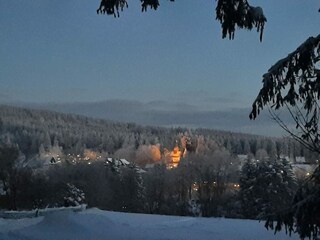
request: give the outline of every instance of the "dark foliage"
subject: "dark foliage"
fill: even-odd
[[[142,4],[141,3],[142,8],[142,12],[147,11],[147,10],[148,5],[151,9],[157,10],[157,9],[160,5],[159,1],[157,0],[141,0]],[[172,1],[174,0],[170,0]]]
[[[0,145],[0,180],[2,184],[3,188],[6,194],[6,204],[9,209],[16,210],[17,208],[17,193],[19,189],[19,184],[20,182],[18,176],[18,171],[15,165],[19,155],[19,151],[17,147],[13,146]]]
[[[296,181],[290,163],[284,159],[266,159],[262,161],[247,161],[242,168],[240,180],[240,196],[244,217],[254,219],[265,219],[270,215],[281,212],[291,203],[296,189]]]
[[[264,26],[267,20],[263,13],[262,7],[254,7],[249,5],[248,1],[244,0],[218,0],[216,10],[216,18],[220,21],[222,28],[222,37],[224,38],[228,35],[230,39],[234,39],[234,34],[237,27],[250,30],[255,27],[260,34],[260,41],[262,41]]]
[[[255,119],[264,107],[268,107],[270,114],[279,124],[284,129],[296,140],[313,152],[320,153],[320,138],[319,121],[320,107],[319,103],[320,97],[320,35],[309,38],[294,51],[271,67],[266,74],[263,75],[263,86],[252,106],[252,110],[250,114],[250,119]],[[267,227],[278,231],[284,226],[286,230],[290,232],[297,231],[302,238],[307,237],[316,239],[319,234],[320,225],[319,212],[320,201],[319,166],[307,182],[299,188],[295,196],[293,203],[289,205],[287,210],[282,213],[269,217],[266,223]],[[282,108],[287,109],[296,125],[296,130],[289,127],[280,117],[275,111]]]
[[[222,37],[225,38],[228,34],[229,39],[233,39],[236,28],[246,29],[251,30],[255,27],[259,33],[260,31],[260,41],[262,41],[264,26],[267,21],[266,17],[264,16],[263,11],[261,7],[254,7],[249,4],[247,0],[217,0],[216,11],[216,19],[221,23],[222,29]],[[101,0],[100,6],[97,10],[97,14],[103,14],[107,13],[109,15],[119,16],[119,9],[123,10],[124,7],[128,7],[127,0]],[[152,9],[157,10],[160,5],[159,0],[141,0],[142,12],[146,12],[148,7]],[[169,1],[173,2],[176,0],[171,0]]]
[[[311,150],[319,153],[320,145],[319,118],[320,110],[319,106],[320,94],[320,34],[316,37],[311,37],[298,47],[294,52],[290,53],[287,57],[280,60],[269,69],[267,73],[263,75],[263,86],[260,91],[252,106],[252,110],[250,114],[250,119],[255,119],[262,109],[266,106],[270,108],[270,112],[274,118],[288,133],[297,140]],[[287,108],[296,124],[296,127],[301,133],[296,134],[282,121],[274,111],[283,107]]]
[[[284,227],[286,231],[290,234],[293,232],[298,232],[301,238],[317,239],[317,236],[319,236],[320,230],[320,168],[318,167],[313,174],[298,190],[295,195],[293,202],[289,207],[285,209],[280,213],[269,216],[265,224],[266,227],[271,229],[275,231],[275,232],[279,231]]]
[[[119,10],[123,11],[124,7],[128,7],[128,4],[126,0],[102,0],[98,9],[97,10],[97,14],[103,14],[112,15],[115,17],[119,17]]]

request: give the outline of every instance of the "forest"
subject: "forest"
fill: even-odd
[[[141,151],[149,146],[157,145],[162,153],[164,148],[171,149],[175,146],[177,140],[181,146],[182,139],[186,137],[192,142],[192,148],[196,151],[201,151],[200,148],[215,148],[227,150],[231,155],[248,154],[256,155],[262,149],[266,151],[268,155],[284,156],[288,156],[292,159],[298,156],[304,156],[308,162],[312,162],[316,160],[317,156],[292,139],[284,137],[280,138],[276,138],[223,131],[219,130],[207,129],[170,128],[158,127],[143,127],[133,123],[121,123],[104,120],[90,118],[78,115],[66,114],[41,110],[37,110],[0,105],[0,129],[1,141],[6,142],[10,142],[18,145],[21,152],[29,159],[35,157],[41,150],[49,151],[54,147],[61,149],[64,154],[82,154],[86,148],[94,151],[103,152],[109,156],[114,157],[126,158],[134,162],[139,160],[136,155],[137,150]]]
[[[316,161],[317,157],[289,138],[276,138],[204,129],[167,128],[155,127],[142,127],[132,123],[120,123],[61,113],[5,106],[1,106],[1,134],[0,177],[2,188],[0,199],[0,208],[11,209],[31,209],[64,206],[75,206],[83,203],[106,210],[176,215],[205,216],[219,216],[239,218],[266,219],[268,215],[285,208],[303,179],[299,179],[295,176],[289,160],[294,163],[296,157],[303,157],[311,163]],[[186,151],[177,167],[168,169],[166,153],[171,150],[175,146]]]

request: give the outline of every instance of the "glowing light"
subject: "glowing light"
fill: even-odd
[[[183,151],[185,152],[180,151],[179,147],[178,146],[176,141],[176,145],[173,150],[173,151],[165,153],[165,155],[168,159],[171,162],[167,163],[167,169],[170,169],[178,167],[180,161],[182,156],[186,154],[186,150]]]

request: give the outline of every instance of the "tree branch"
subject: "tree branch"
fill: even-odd
[[[261,7],[255,7],[250,5],[247,0],[216,0],[216,19],[221,23],[222,31],[222,38],[224,38],[228,35],[229,39],[234,39],[234,36],[236,28],[246,29],[251,30],[254,28],[260,33],[260,41],[262,41],[263,33],[265,24],[267,20],[265,16]],[[123,11],[123,9],[128,7],[127,0],[101,0],[99,8],[97,10],[97,14],[103,14],[112,15],[115,17],[119,17],[119,10]],[[146,12],[148,8],[152,9],[157,10],[160,5],[160,0],[141,0],[141,8],[142,12]],[[171,0],[169,1],[173,2],[176,0]]]

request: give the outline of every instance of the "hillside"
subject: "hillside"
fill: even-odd
[[[152,145],[159,144],[162,151],[165,148],[172,149],[176,141],[180,141],[183,136],[189,137],[195,145],[204,144],[208,144],[213,141],[217,144],[219,148],[225,148],[232,154],[246,154],[250,153],[255,154],[260,149],[265,149],[268,154],[281,154],[289,156],[305,156],[309,159],[314,158],[308,152],[298,144],[287,138],[274,138],[219,130],[203,129],[171,128],[142,126],[132,123],[123,123],[86,117],[72,114],[67,114],[42,110],[36,110],[10,106],[0,105],[0,117],[1,123],[0,136],[3,141],[9,141],[18,144],[20,149],[25,155],[30,156],[39,153],[39,149],[41,145],[47,150],[56,144],[63,149],[64,153],[69,153],[80,154],[86,149],[92,149],[98,151],[103,151],[113,155],[120,150],[133,149],[137,149],[143,145]]]
[[[143,239],[152,240],[173,240],[182,239],[186,240],[199,239],[204,240],[208,239],[223,240],[248,240],[299,239],[296,235],[289,237],[283,231],[274,235],[272,231],[267,231],[264,227],[262,222],[247,220],[216,218],[204,218],[182,217],[138,214],[102,211],[97,209],[90,209],[80,213],[60,213],[31,219],[9,220],[0,219],[0,239],[11,240],[35,240],[40,239],[53,240],[58,239],[65,240],[69,239],[88,240],[110,239],[115,240],[122,239],[139,240]]]
[[[282,136],[283,132],[276,122],[271,119],[267,112],[263,112],[259,118],[252,122],[248,116],[250,108],[234,108],[212,109],[205,109],[184,103],[178,103],[167,101],[155,101],[147,102],[123,100],[109,100],[97,102],[57,103],[38,104],[26,103],[15,103],[19,106],[37,109],[48,110],[72,114],[77,114],[91,117],[116,121],[125,123],[129,120],[143,126],[161,126],[165,127],[182,126],[189,128],[204,128],[263,135],[272,136]],[[290,116],[285,115],[285,121],[291,124],[294,124],[290,120]]]
[[[4,157],[8,153],[18,156],[13,159],[2,157],[3,166],[1,173],[6,173],[0,196],[0,208],[18,210],[52,207],[73,206],[83,203],[105,210],[121,212],[132,212],[167,215],[264,219],[269,214],[283,209],[291,198],[296,186],[292,170],[287,160],[277,161],[276,155],[299,156],[307,153],[302,147],[288,139],[270,138],[261,136],[204,129],[145,127],[130,123],[119,123],[80,116],[47,111],[1,106],[0,141]],[[107,213],[92,214],[87,212],[82,215],[53,216],[38,220],[39,224],[0,236],[5,239],[42,239],[42,235],[47,239],[82,239],[77,237],[78,229],[83,239],[103,239],[108,233],[111,239],[140,239],[145,236],[149,239],[193,239],[199,236],[203,239],[209,239],[214,235],[221,239],[239,239],[239,233],[245,239],[257,239],[259,235],[272,237],[272,232],[267,233],[263,227],[254,234],[252,228],[259,228],[256,221],[222,221],[222,225],[212,219],[190,218],[161,218],[147,215],[126,215]],[[124,216],[123,220],[134,216],[131,222],[113,222],[118,216]],[[246,171],[248,167],[253,170],[248,171],[249,176],[256,174],[246,185]],[[241,168],[240,153],[248,159]],[[24,223],[29,224],[29,220],[22,220],[12,225]],[[4,229],[10,226],[4,220]],[[164,237],[163,230],[169,234]],[[106,225],[113,227],[107,230]],[[54,231],[61,228],[61,232]],[[236,232],[229,231],[236,228]],[[255,204],[258,198],[259,205]]]

